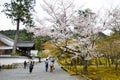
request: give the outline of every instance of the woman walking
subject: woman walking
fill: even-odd
[[[50,72],[54,72],[52,71],[55,70],[54,63],[56,61],[52,60],[50,62]]]

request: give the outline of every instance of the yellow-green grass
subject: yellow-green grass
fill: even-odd
[[[67,72],[72,75],[80,75],[80,73],[81,73],[86,76],[92,79],[93,80],[98,80],[98,78],[101,78],[101,80],[120,80],[120,68],[119,66],[117,71],[115,70],[115,66],[114,65],[110,65],[112,66],[110,67],[109,68],[107,63],[106,66],[104,62],[103,65],[98,65],[100,66],[96,67],[95,64],[90,66],[88,66],[88,73],[85,73],[83,70],[83,66],[78,65],[77,67],[77,71],[75,67],[75,66],[70,65],[70,60],[68,59],[63,59],[58,61]],[[102,63],[104,60],[105,59],[101,59]]]
[[[94,80],[98,79],[98,77],[102,79],[100,80],[120,80],[120,68],[116,71],[114,67],[102,67],[104,66],[96,68],[95,66],[92,66],[88,68],[89,72],[89,74],[86,74],[87,76]]]
[[[120,68],[116,71],[114,67],[107,67],[101,66],[103,67],[98,67],[98,68],[94,66],[90,66],[88,69],[88,71],[90,72],[86,73],[83,71],[83,67],[81,66],[77,66],[77,74],[76,71],[75,67],[70,66],[72,67],[68,66],[70,67],[66,66],[64,66],[64,69],[69,73],[72,75],[80,75],[81,77],[80,73],[82,73],[82,75],[86,75],[84,76],[88,77],[93,80],[98,80],[98,78],[101,78],[101,80],[120,80]]]

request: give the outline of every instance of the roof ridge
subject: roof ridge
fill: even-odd
[[[0,33],[0,37],[1,36],[5,38],[11,40],[9,41],[14,41],[14,40],[8,37],[7,36]]]
[[[0,33],[0,40],[7,44],[8,45],[13,46],[13,44],[14,40]],[[12,42],[11,45],[4,41],[3,38],[11,42]]]

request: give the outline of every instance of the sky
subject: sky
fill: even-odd
[[[88,8],[92,9],[93,12],[99,12],[97,11],[104,9],[102,10],[106,9],[110,9],[116,7],[120,4],[120,0],[74,0],[75,5],[78,7],[83,6],[82,8],[84,9]],[[0,26],[0,30],[11,30],[16,29],[16,25],[14,25],[12,24],[10,19],[6,18],[5,14],[1,12],[2,8],[3,9],[2,5],[6,2],[9,2],[11,0],[0,0]],[[36,7],[35,7],[37,14],[37,16],[42,15],[45,13],[42,13],[42,9],[40,9],[40,7],[39,3],[41,3],[41,0],[36,0]],[[22,24],[20,28],[21,29],[25,28]]]

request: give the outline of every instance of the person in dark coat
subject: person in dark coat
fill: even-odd
[[[41,57],[38,57],[39,61],[40,63],[41,61]]]
[[[49,63],[48,59],[46,59],[45,63],[45,67],[46,73],[48,70],[48,61]]]
[[[29,66],[29,72],[32,73],[32,72],[34,65],[32,61],[31,62]]]
[[[25,70],[27,66],[27,62],[25,61],[24,61],[24,68]]]
[[[1,62],[0,65],[0,72],[2,68]]]

